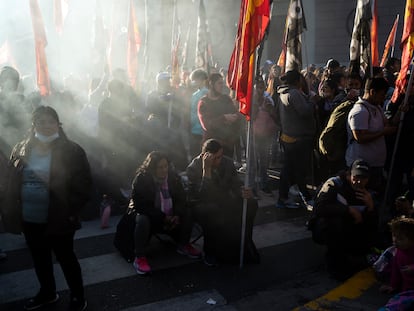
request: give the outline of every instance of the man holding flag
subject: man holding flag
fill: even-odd
[[[228,73],[228,84],[231,89],[235,90],[236,98],[240,104],[240,112],[245,115],[247,120],[250,120],[254,78],[255,74],[255,51],[265,36],[270,19],[270,0],[242,0],[241,3],[240,15],[234,50],[231,57]],[[246,229],[247,205],[247,200],[243,199],[243,205],[240,256],[240,267],[243,267],[244,253],[244,248]],[[251,125],[249,121],[248,126],[248,132],[246,154],[246,162],[249,164],[251,135]],[[246,175],[244,185],[247,189],[249,182],[250,168],[247,164]]]

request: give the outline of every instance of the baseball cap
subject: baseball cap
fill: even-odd
[[[357,159],[352,163],[351,170],[351,175],[354,176],[358,176],[369,177],[369,164],[365,161],[361,159]]]
[[[334,69],[340,67],[340,63],[336,60],[332,58],[328,60],[326,64],[325,68]]]
[[[169,72],[161,72],[159,73],[158,73],[156,77],[156,81],[164,80],[168,80],[172,77],[171,76]]]

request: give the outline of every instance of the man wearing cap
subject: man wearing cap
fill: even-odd
[[[334,277],[341,280],[348,278],[354,273],[368,266],[365,256],[374,245],[377,235],[377,216],[374,206],[372,195],[367,189],[367,185],[370,174],[370,168],[367,162],[357,158],[352,164],[350,169],[340,172],[337,176],[329,178],[321,187],[317,194],[313,211],[313,215],[309,227],[312,232],[314,241],[319,244],[327,245],[326,261],[328,272]]]

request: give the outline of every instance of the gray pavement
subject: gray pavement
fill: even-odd
[[[326,310],[375,310],[389,298],[376,291],[378,285],[375,281],[351,298],[347,298],[349,287],[338,290],[343,284],[331,279],[324,270],[323,261],[324,248],[313,243],[310,238],[310,232],[306,230],[305,225],[309,212],[304,209],[276,209],[274,205],[277,193],[272,196],[261,195],[253,237],[261,256],[261,263],[256,265],[208,267],[198,261],[191,260],[177,254],[172,246],[165,245],[156,239],[152,239],[149,259],[154,271],[152,275],[144,277],[136,275],[132,266],[121,257],[112,245],[113,236],[119,216],[112,216],[110,220],[110,228],[103,230],[99,228],[99,219],[83,222],[83,228],[76,233],[75,248],[80,258],[90,310],[256,310],[322,310],[312,307],[313,302],[324,305]],[[0,310],[21,310],[24,302],[36,292],[37,284],[31,261],[22,236],[0,233],[0,245],[8,252],[9,260],[0,263]],[[68,290],[59,267],[55,266],[58,290],[63,300],[51,308],[45,310],[65,310],[68,299]],[[325,298],[333,290],[335,299]],[[202,238],[196,242],[198,247],[202,248]],[[357,284],[351,283],[351,289],[358,288]],[[366,274],[362,279],[370,279]]]

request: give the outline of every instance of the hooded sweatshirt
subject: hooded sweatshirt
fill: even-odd
[[[291,137],[298,138],[313,138],[316,131],[316,124],[314,116],[314,105],[310,102],[305,94],[297,88],[286,85],[278,86],[279,101],[278,106],[278,112],[280,117],[281,129],[282,133]]]

